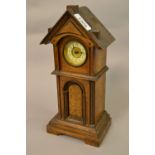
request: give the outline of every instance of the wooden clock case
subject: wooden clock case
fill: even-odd
[[[47,128],[47,132],[52,133],[58,135],[67,135],[82,139],[88,144],[95,146],[99,146],[109,127],[111,123],[111,119],[109,115],[105,109],[105,88],[106,72],[108,68],[106,64],[107,46],[111,44],[114,40],[113,37],[103,25],[92,13],[87,7],[67,6],[67,10],[53,28],[49,28],[48,33],[42,41],[41,44],[45,44],[52,43],[54,48],[55,70],[51,73],[56,75],[57,83],[58,108],[58,112],[54,118],[48,123]],[[82,65],[78,67],[71,66],[65,61],[63,53],[66,43],[72,40],[78,41],[83,44],[85,48],[87,53],[87,57],[86,62]],[[91,30],[87,31],[75,17],[74,14],[78,14],[91,26]]]

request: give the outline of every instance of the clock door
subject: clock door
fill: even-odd
[[[78,122],[80,123],[84,123],[85,117],[85,108],[84,110],[85,104],[85,97],[84,92],[81,87],[78,84],[74,83],[70,83],[70,82],[66,84],[64,88],[65,88],[64,91],[64,100],[65,112],[65,116],[67,120],[72,121]]]

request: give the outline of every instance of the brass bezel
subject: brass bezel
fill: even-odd
[[[69,38],[64,42],[63,51],[62,50],[63,54],[63,58],[67,64],[73,67],[77,67],[76,68],[83,66],[87,61],[88,57],[88,49],[83,41],[79,40],[81,39],[70,37],[72,38]],[[65,46],[70,42],[73,41],[80,43],[84,48],[86,52],[86,57],[85,61],[81,64],[77,66],[78,65],[74,65],[68,62],[65,57],[64,52]]]

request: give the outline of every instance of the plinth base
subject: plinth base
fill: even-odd
[[[87,144],[95,146],[99,146],[101,143],[111,123],[111,119],[108,113],[105,111],[102,116],[101,118],[95,127],[90,127],[84,126],[59,119],[58,113],[48,124],[47,127],[47,132],[50,133],[57,135],[66,135],[74,137],[81,139]]]

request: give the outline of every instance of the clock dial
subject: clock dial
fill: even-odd
[[[86,50],[84,46],[80,43],[76,41],[72,41],[68,42],[65,46],[64,51],[64,57],[65,59],[70,65],[75,66],[81,66],[86,60],[87,55],[86,54]]]

